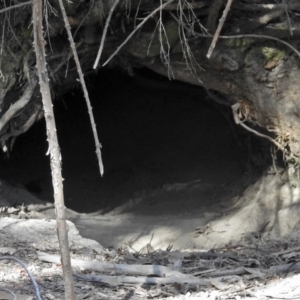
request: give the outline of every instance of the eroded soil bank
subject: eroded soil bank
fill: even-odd
[[[104,246],[122,247],[125,243],[139,251],[151,240],[154,248],[166,248],[171,245],[178,249],[189,248],[209,248],[247,239],[258,238],[263,233],[287,234],[297,225],[297,187],[290,188],[287,176],[269,167],[271,161],[269,153],[262,150],[270,146],[259,139],[235,129],[229,113],[215,105],[208,105],[207,96],[201,89],[177,82],[169,82],[162,78],[155,77],[155,81],[141,81],[139,76],[129,77],[114,71],[90,79],[94,88],[90,90],[97,125],[103,148],[103,157],[105,165],[105,177],[99,177],[94,147],[87,111],[80,91],[76,89],[55,105],[59,138],[62,151],[66,206],[71,210],[69,219],[75,223],[83,236],[97,240]],[[1,161],[0,176],[12,185],[48,202],[52,201],[52,190],[43,121],[18,139],[9,159],[2,157]],[[46,217],[54,214],[50,205],[40,215]]]
[[[98,130],[103,148],[103,157],[105,165],[105,175],[102,179],[98,173],[93,140],[86,107],[80,91],[75,89],[72,93],[65,95],[64,101],[55,102],[59,140],[62,151],[65,198],[67,207],[79,212],[89,213],[101,210],[106,212],[126,203],[140,194],[151,193],[166,186],[181,183],[201,182],[203,188],[212,185],[212,194],[181,202],[191,212],[203,202],[215,202],[216,194],[226,196],[222,191],[225,187],[229,189],[245,175],[244,171],[249,169],[248,162],[251,158],[250,143],[242,143],[239,139],[246,139],[232,130],[232,124],[215,107],[207,105],[206,94],[200,89],[178,82],[166,83],[165,87],[159,86],[155,89],[153,84],[149,87],[139,85],[136,79],[113,72],[102,85],[97,84],[105,79],[100,77],[91,78],[91,85],[101,87],[90,90]],[[8,160],[2,155],[0,163],[0,177],[14,185],[21,185],[40,199],[52,202],[52,191],[48,157],[46,156],[47,146],[43,121],[24,135],[18,138]],[[257,161],[254,169],[259,175],[263,170],[263,161]],[[171,213],[174,208],[170,206],[166,209]],[[155,212],[155,208],[148,210]]]
[[[69,223],[72,257],[91,261],[132,264],[153,264],[175,268],[205,285],[130,286],[124,285],[112,278],[105,286],[96,283],[76,282],[76,294],[91,299],[124,299],[130,295],[131,299],[147,299],[151,297],[171,299],[228,299],[247,296],[262,299],[289,297],[297,297],[297,272],[294,262],[299,256],[299,245],[297,238],[299,231],[299,188],[290,185],[287,174],[280,166],[275,170],[271,165],[270,157],[260,148],[261,141],[233,129],[226,116],[205,102],[206,95],[200,90],[195,96],[186,85],[155,89],[137,84],[134,78],[112,76],[105,86],[99,90],[92,90],[94,110],[103,148],[103,154],[106,172],[104,178],[99,177],[91,132],[85,106],[77,91],[65,97],[64,102],[56,104],[58,131],[63,157],[67,219],[76,225]],[[59,254],[55,233],[55,210],[52,202],[52,189],[43,122],[18,139],[9,159],[2,156],[0,172],[1,181],[0,202],[2,209],[0,224],[0,253],[13,255],[24,261],[39,281],[43,294],[49,299],[63,299],[63,284],[60,267],[56,264],[41,261],[39,251]],[[16,292],[20,299],[33,293],[26,279],[11,263],[0,264],[0,276],[4,287]],[[286,279],[287,272],[282,273],[281,268],[291,271]],[[118,82],[122,89],[116,88]]]

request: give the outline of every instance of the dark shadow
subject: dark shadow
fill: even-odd
[[[95,148],[86,105],[80,89],[75,89],[64,96],[63,101],[55,101],[55,110],[59,139],[62,152],[65,199],[67,207],[80,212],[92,212],[99,211],[105,213],[146,192],[152,193],[169,185],[181,183],[186,184],[199,180],[206,188],[205,194],[210,193],[209,186],[215,191],[217,186],[229,186],[240,179],[252,153],[247,147],[254,142],[249,142],[247,134],[237,135],[232,130],[232,124],[228,124],[228,120],[209,102],[204,91],[200,88],[182,83],[172,81],[144,70],[134,77],[130,77],[118,70],[110,70],[88,78],[88,83],[100,140],[103,146],[103,157],[105,168],[104,178],[100,178],[95,152]],[[46,155],[47,147],[44,122],[41,121],[26,133],[18,138],[9,159],[2,157],[0,161],[0,176],[11,183],[21,185],[40,199],[52,201],[53,195],[49,159]],[[195,202],[196,191],[186,204],[188,209],[192,209]],[[245,146],[239,141],[246,140]],[[213,198],[208,194],[205,198]]]

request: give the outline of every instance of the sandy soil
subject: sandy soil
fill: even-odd
[[[300,232],[297,228],[298,213],[293,213],[290,207],[278,210],[271,202],[284,204],[286,187],[283,183],[277,194],[275,189],[282,180],[277,174],[263,177],[256,183],[244,191],[240,198],[200,205],[194,212],[189,211],[180,215],[161,213],[169,200],[174,200],[174,206],[178,207],[177,199],[193,197],[193,193],[201,194],[201,182],[167,185],[151,194],[146,194],[106,214],[81,214],[67,209],[67,218],[75,223],[68,222],[71,253],[75,277],[75,290],[79,299],[129,299],[137,300],[153,298],[160,299],[287,299],[300,299],[299,276],[300,265],[299,260],[300,246],[298,238]],[[0,199],[6,199],[9,208],[3,212],[0,221],[0,257],[10,255],[19,259],[28,266],[32,276],[37,280],[43,299],[63,299],[63,282],[54,220],[55,210],[51,203],[45,204],[30,194],[25,189],[13,188],[2,181]],[[33,294],[33,290],[23,270],[12,262],[6,259],[3,264],[0,260],[0,278],[3,290],[0,295],[4,299],[14,299],[8,294],[12,292],[20,299],[29,299]],[[138,272],[144,266],[155,268],[169,268],[174,274],[169,276],[146,277]],[[135,276],[130,278],[130,273],[112,274],[111,269],[119,268],[119,264],[127,266],[134,264]],[[121,281],[131,280],[143,282],[150,280],[167,280],[174,283],[153,285],[145,284],[126,284]],[[17,208],[21,201],[25,203],[26,210]],[[152,200],[158,198],[164,200],[156,204]],[[146,212],[149,207],[153,206],[152,214]],[[99,262],[101,267],[101,272],[95,267]],[[10,207],[14,198],[15,210]],[[58,258],[53,261],[53,253]],[[101,241],[101,245],[93,240]],[[212,187],[205,187],[212,191]],[[79,235],[79,230],[84,237]]]

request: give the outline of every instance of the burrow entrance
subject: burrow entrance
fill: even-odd
[[[239,181],[244,174],[247,166],[262,170],[263,162],[258,162],[255,167],[251,162],[251,152],[247,140],[254,139],[245,133],[243,137],[245,142],[237,140],[242,137],[232,131],[232,127],[223,115],[208,103],[206,94],[202,89],[178,82],[169,82],[164,78],[156,77],[151,86],[141,85],[139,81],[117,70],[100,74],[89,78],[90,93],[99,135],[103,148],[103,158],[105,166],[105,174],[102,179],[99,174],[94,144],[85,102],[79,89],[75,89],[55,102],[55,110],[59,140],[62,152],[65,199],[67,207],[80,212],[108,211],[127,202],[131,198],[143,193],[150,192],[169,184],[197,182],[213,183],[220,188],[231,186],[233,182]],[[0,177],[13,184],[22,185],[39,198],[48,201],[52,201],[52,189],[46,138],[44,121],[40,121],[25,134],[18,138],[10,155],[2,155]],[[146,72],[149,82],[154,75]],[[159,86],[155,89],[155,83],[160,80]]]

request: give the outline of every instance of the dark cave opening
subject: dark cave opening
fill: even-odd
[[[130,77],[119,70],[110,70],[88,78],[89,91],[100,140],[103,147],[102,151],[105,170],[104,177],[100,177],[93,138],[86,106],[81,90],[76,88],[54,103],[59,140],[62,153],[65,201],[67,207],[79,212],[106,212],[119,206],[141,193],[150,192],[167,184],[198,181],[204,182],[213,182],[220,186],[227,186],[240,179],[249,160],[251,150],[247,149],[249,144],[257,144],[257,139],[245,133],[243,139],[253,139],[245,145],[240,145],[239,137],[233,131],[228,121],[217,109],[207,104],[205,91],[200,88],[192,88],[197,89],[193,96],[189,93],[190,85],[179,82],[173,82],[143,70],[136,76]],[[0,177],[10,183],[23,186],[37,197],[46,201],[53,201],[53,195],[46,138],[44,121],[40,121],[26,133],[18,137],[9,158],[3,154],[0,159]],[[148,86],[139,84],[138,76],[146,76],[148,80],[155,79],[161,83],[166,83],[165,87],[153,88],[153,84]],[[258,162],[258,174],[270,161]]]

